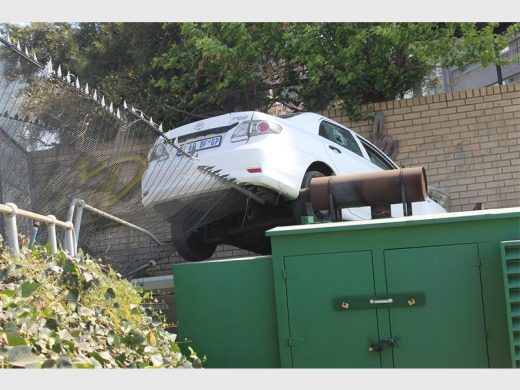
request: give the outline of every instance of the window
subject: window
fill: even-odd
[[[379,152],[366,142],[361,141],[366,150],[368,155],[371,162],[384,170],[386,170],[397,169],[388,161],[387,161],[385,157],[380,154],[382,153]]]
[[[322,121],[320,125],[319,135],[333,142],[358,155],[363,157],[362,152],[353,135],[348,131],[340,127],[325,121]]]

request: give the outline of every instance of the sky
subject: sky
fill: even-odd
[[[19,0],[15,2],[7,2],[0,15],[0,22],[52,21],[326,21],[331,22],[354,21],[511,21],[511,15],[520,16],[520,2],[503,0],[442,0],[428,1],[406,0],[323,0],[317,1],[303,0],[282,2],[278,0],[264,0],[247,5],[247,0],[194,0],[190,1],[158,0],[137,1],[133,0],[92,0],[79,2],[60,0]]]

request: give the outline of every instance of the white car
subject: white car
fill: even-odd
[[[164,135],[186,153],[198,158],[187,167],[186,157],[160,137],[149,153],[149,165],[142,178],[142,202],[145,207],[154,208],[172,223],[172,239],[180,255],[191,262],[210,258],[218,244],[227,243],[259,253],[269,253],[270,247],[264,231],[275,226],[298,223],[301,216],[313,213],[318,222],[328,219],[328,214],[323,211],[314,212],[310,206],[297,199],[301,188],[306,188],[313,177],[393,169],[398,169],[397,165],[373,144],[351,130],[328,118],[314,113],[299,113],[278,117],[255,111],[231,113],[195,122],[169,131]],[[219,174],[233,178],[239,183],[254,186],[268,202],[264,205],[249,201],[244,197],[233,196],[225,184],[204,185],[212,179],[209,175],[198,174],[197,166],[210,166],[220,170]],[[434,214],[447,211],[432,199],[412,204],[413,214]],[[342,209],[342,220],[362,220],[371,218],[370,207]],[[392,217],[403,216],[402,205],[398,204],[391,207]]]

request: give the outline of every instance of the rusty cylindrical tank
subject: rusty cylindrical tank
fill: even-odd
[[[353,207],[388,205],[398,203],[409,204],[413,202],[424,201],[427,197],[427,182],[424,167],[415,167],[347,175],[312,178],[309,188],[300,190],[300,198],[311,203],[314,210],[324,210]]]

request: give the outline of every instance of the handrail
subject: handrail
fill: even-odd
[[[159,245],[163,245],[167,244],[158,239],[154,234],[147,230],[110,214],[89,205],[83,200],[75,197],[72,201],[68,211],[67,219],[68,223],[73,223],[75,235],[75,253],[78,249],[79,236],[81,227],[81,222],[83,214],[83,209],[125,226],[141,232],[149,236]]]
[[[75,254],[75,241],[74,228],[72,222],[64,222],[56,219],[55,215],[48,215],[46,216],[18,208],[15,203],[8,203],[4,204],[0,204],[0,213],[3,214],[6,222],[6,231],[8,242],[8,246],[15,257],[19,254],[19,248],[17,224],[17,216],[19,216],[46,224],[47,226],[49,242],[51,247],[51,251],[53,254],[58,251],[55,226],[65,229],[64,249],[73,257]]]

